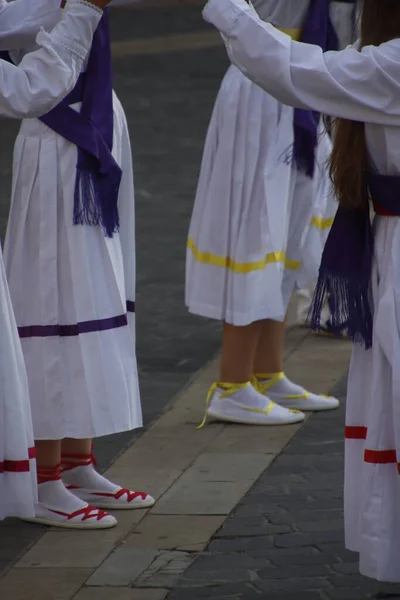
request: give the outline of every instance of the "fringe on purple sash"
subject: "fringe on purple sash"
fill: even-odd
[[[82,153],[78,162],[76,173],[74,196],[73,224],[78,225],[101,225],[107,237],[112,237],[119,229],[119,217],[117,201],[113,200],[118,198],[118,194],[122,173],[120,169],[116,168],[112,168],[105,174],[101,173],[97,165],[89,163],[94,163],[94,159],[88,155]]]
[[[369,289],[359,283],[320,271],[319,277],[310,311],[307,319],[313,331],[320,331],[326,327],[321,321],[321,315],[326,301],[329,302],[331,314],[329,325],[329,332],[339,337],[344,333],[356,343],[364,343],[366,350],[372,346],[373,319]]]
[[[364,343],[366,349],[371,348],[373,327],[372,299],[370,291],[370,281],[372,269],[373,251],[373,236],[369,210],[346,210],[339,207],[325,246],[322,258],[318,281],[313,300],[307,320],[313,330],[318,331],[322,329],[321,316],[325,301],[328,299],[331,313],[330,330],[333,334],[338,335],[345,333],[355,342]]]
[[[317,128],[317,124],[314,131],[305,128],[302,124],[297,124],[295,119],[294,127],[293,160],[299,172],[304,172],[307,176],[311,178],[314,176],[315,168],[315,152],[318,141]]]

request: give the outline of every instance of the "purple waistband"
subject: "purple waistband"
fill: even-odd
[[[377,203],[387,213],[393,216],[400,216],[400,176],[388,176],[377,174],[371,174],[368,178],[368,184],[371,197],[375,203]]]

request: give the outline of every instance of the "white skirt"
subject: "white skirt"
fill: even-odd
[[[373,348],[367,351],[360,345],[354,345],[349,378],[346,423],[345,508],[346,548],[360,553],[360,570],[362,574],[381,581],[400,582],[400,370],[400,218],[377,217],[375,223],[375,258],[373,270],[372,287],[374,306],[374,325]]]
[[[24,120],[15,146],[11,211],[5,248],[5,261],[10,290],[27,368],[35,439],[90,438],[133,429],[142,426],[134,338],[135,264],[134,227],[134,195],[130,143],[125,116],[118,99],[114,96],[114,139],[113,154],[123,171],[119,200],[121,232],[107,239],[100,227],[73,225],[73,211],[77,148],[36,119]]]
[[[28,384],[22,352],[13,313],[2,260],[0,252],[0,370],[1,384],[0,407],[0,520],[8,516],[25,517],[30,517],[34,515],[34,504],[37,500],[36,493],[36,467],[34,457],[34,444],[28,390]]]
[[[332,149],[332,143],[325,129],[320,126],[320,132],[316,158],[316,171],[314,179],[314,192],[309,224],[305,229],[306,237],[302,244],[301,266],[296,275],[296,289],[303,289],[315,283],[319,270],[323,250],[338,207],[337,199],[334,195],[328,169],[328,162]],[[303,202],[301,206],[305,207],[307,203]],[[291,221],[296,222],[295,217]]]
[[[200,175],[189,232],[186,268],[186,303],[190,312],[241,326],[263,319],[284,320],[289,302],[302,262],[302,254],[313,217],[313,208],[316,201],[317,177],[312,180],[299,173],[290,161],[293,142],[293,109],[282,105],[251,82],[235,67],[231,65],[222,83],[216,102],[207,134]],[[317,256],[314,263],[319,265],[321,249],[318,233],[318,245],[309,242]],[[309,281],[317,276],[317,266]]]

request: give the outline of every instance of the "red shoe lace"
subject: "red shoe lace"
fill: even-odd
[[[126,488],[122,488],[115,493],[101,492],[92,492],[91,495],[95,496],[108,497],[113,498],[117,500],[121,498],[122,496],[127,495],[127,502],[130,503],[139,497],[143,500],[147,499],[147,494],[143,492],[138,492],[132,491]]]
[[[51,509],[50,508],[51,512],[67,517],[68,521],[76,517],[83,516],[82,521],[86,521],[86,520],[94,518],[98,521],[109,515],[103,510],[95,508],[89,505],[72,513],[67,513]]]
[[[52,481],[56,481],[61,479],[61,465],[57,464],[49,467],[41,466],[37,465],[37,478],[38,484],[40,484]]]
[[[62,456],[61,471],[67,471],[73,469],[79,466],[88,466],[92,464],[95,468],[97,466],[97,462],[94,455],[93,450],[93,445],[92,445],[90,454],[78,454],[80,453],[75,454],[63,453]]]

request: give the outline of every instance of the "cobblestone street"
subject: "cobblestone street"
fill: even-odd
[[[206,552],[196,560],[180,580],[179,588],[168,596],[168,600],[200,600],[208,598],[230,600],[255,600],[263,598],[270,600],[361,600],[374,597],[379,593],[400,592],[400,587],[381,585],[359,575],[356,555],[345,550],[343,530],[343,438],[344,404],[342,410],[313,416],[261,477],[213,538]],[[336,388],[335,392],[344,402],[345,394],[345,380]]]

